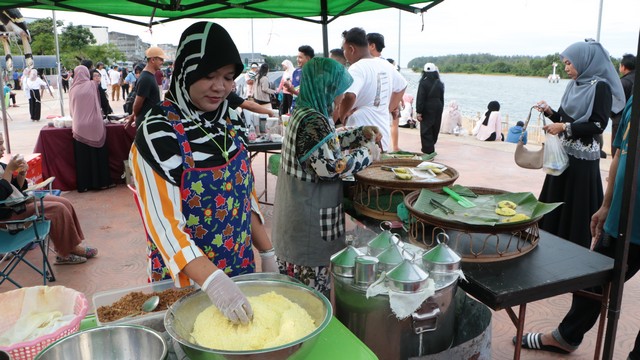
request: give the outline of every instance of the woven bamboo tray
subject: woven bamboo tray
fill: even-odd
[[[435,216],[416,210],[413,206],[420,195],[420,191],[415,191],[405,196],[405,205],[409,212],[409,236],[410,242],[428,249],[437,245],[434,239],[436,234],[441,231],[445,231],[449,236],[450,240],[448,245],[462,256],[462,261],[475,262],[490,262],[511,259],[526,254],[538,245],[539,237],[539,229],[538,224],[541,216],[526,221],[515,223],[502,223],[496,226],[468,224]],[[494,189],[475,187],[469,187],[473,192],[479,195],[494,195],[507,193],[505,191]]]
[[[459,175],[455,169],[448,167],[443,173],[438,175],[435,181],[425,181],[416,177],[410,180],[397,179],[392,171],[381,170],[381,166],[415,167],[424,161],[423,160],[409,159],[387,159],[375,163],[355,175],[356,183],[353,194],[354,208],[365,216],[381,220],[399,220],[396,213],[396,206],[403,202],[406,195],[416,190],[425,189],[440,189],[455,182]]]

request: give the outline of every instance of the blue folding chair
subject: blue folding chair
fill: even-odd
[[[24,263],[34,270],[43,277],[43,285],[47,285],[47,281],[54,282],[55,278],[51,265],[48,260],[50,221],[45,219],[44,215],[43,196],[28,196],[21,199],[13,199],[0,201],[0,207],[14,208],[32,200],[36,210],[35,214],[22,220],[10,220],[0,221],[0,253],[5,253],[0,264],[0,286],[7,280],[12,283],[20,289],[21,285],[10,277],[12,273],[20,263]],[[27,252],[34,247],[39,249],[42,256],[42,267],[38,267],[33,263],[26,259]]]
[[[52,176],[37,184],[33,185],[26,190],[25,191],[28,195],[31,191],[37,197],[43,197],[46,195],[61,196],[61,190],[57,189],[53,189],[53,182],[56,177]]]

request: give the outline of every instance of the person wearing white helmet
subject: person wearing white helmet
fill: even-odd
[[[435,145],[438,139],[444,106],[444,84],[440,81],[438,67],[432,63],[426,63],[424,66],[422,76],[419,83],[416,99],[416,107],[417,121],[420,122],[421,150],[423,153],[435,156]]]

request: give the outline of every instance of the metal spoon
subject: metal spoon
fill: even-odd
[[[158,305],[160,300],[159,296],[155,295],[146,300],[142,305],[141,307],[142,311],[147,312],[152,312]]]
[[[158,306],[160,298],[156,295],[154,295],[147,299],[141,306],[140,311],[138,311],[134,313],[124,317],[118,320],[123,320],[133,318],[144,313],[148,313],[151,312]]]

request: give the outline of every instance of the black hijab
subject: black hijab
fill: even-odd
[[[190,26],[183,32],[178,46],[171,83],[166,98],[174,103],[182,113],[182,116],[196,119],[217,120],[227,109],[226,102],[213,112],[203,113],[192,103],[188,91],[191,85],[218,69],[229,64],[234,64],[236,68],[234,78],[238,76],[244,68],[238,51],[228,32],[218,24],[211,22],[199,22]]]
[[[500,105],[498,101],[491,101],[488,105],[488,109],[486,113],[485,114],[485,118],[482,124],[487,127],[489,118],[491,112],[500,110]]]

